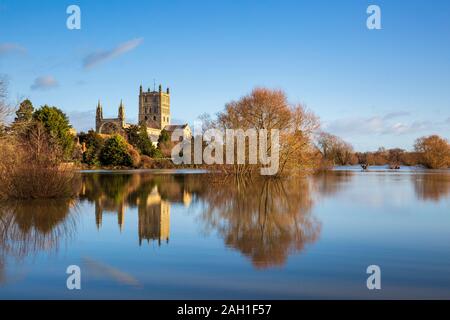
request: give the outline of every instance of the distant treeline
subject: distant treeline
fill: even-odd
[[[420,165],[432,169],[444,169],[450,167],[450,146],[447,140],[436,135],[422,137],[416,140],[414,147],[414,151],[407,151],[399,148],[387,149],[381,146],[377,151],[369,152],[354,152],[353,147],[348,143],[336,136],[326,133],[321,133],[318,139],[318,147],[323,157],[323,167],[330,167],[338,165],[354,165],[359,164],[367,166],[376,165],[388,165],[395,168],[401,165],[410,166],[415,166]]]

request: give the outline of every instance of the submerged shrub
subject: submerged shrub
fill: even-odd
[[[79,183],[79,178],[74,171],[68,168],[58,167],[41,167],[37,165],[28,164],[21,166],[15,167],[8,175],[1,178],[2,191],[0,193],[3,198],[31,199],[48,198],[69,198],[75,195],[77,187]]]
[[[62,151],[47,139],[40,126],[37,126],[37,132],[27,141],[23,141],[16,137],[9,137],[0,141],[0,198],[34,199],[35,198],[67,198],[75,195],[79,181],[79,177],[70,165],[61,163]]]

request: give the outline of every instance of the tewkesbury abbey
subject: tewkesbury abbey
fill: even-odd
[[[162,130],[166,131],[171,135],[175,129],[179,129],[183,130],[186,138],[191,137],[191,130],[188,124],[176,125],[178,124],[171,124],[170,101],[170,91],[168,87],[164,93],[160,84],[159,91],[149,89],[144,92],[141,84],[139,92],[138,120],[139,124],[145,124],[147,128],[147,132],[153,144],[156,144],[160,135]],[[99,100],[96,111],[96,133],[107,134],[118,133],[127,128],[132,124],[126,123],[125,116],[125,106],[121,100],[118,110],[118,118],[103,118],[103,107]]]

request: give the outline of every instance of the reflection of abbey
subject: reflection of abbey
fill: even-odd
[[[139,244],[141,245],[143,240],[149,242],[156,239],[160,245],[162,240],[169,242],[170,226],[170,202],[162,199],[156,186],[155,186],[148,196],[146,201],[141,201],[138,205],[138,224]]]
[[[144,241],[150,242],[157,241],[159,245],[163,242],[168,243],[170,234],[170,217],[171,201],[162,199],[157,186],[154,186],[149,193],[140,197],[136,200],[138,219],[138,228],[139,246]],[[104,213],[110,213],[117,214],[117,224],[122,232],[125,225],[125,216],[127,207],[129,207],[126,202],[116,203],[105,196],[99,196],[95,201],[95,218],[97,229],[100,229],[103,223],[103,217]],[[180,199],[171,199],[175,202],[181,202],[186,206],[190,206],[191,198],[190,193],[184,191]]]
[[[138,120],[139,124],[146,124],[148,133],[153,143],[156,143],[160,134],[163,129],[167,131],[171,134],[174,130],[179,129],[183,130],[185,137],[191,137],[191,131],[188,124],[178,125],[171,125],[170,100],[170,92],[168,87],[164,93],[160,84],[159,86],[159,90],[150,91],[149,88],[147,92],[143,91],[142,86],[140,86],[139,99]],[[121,100],[118,110],[118,118],[103,118],[103,108],[99,100],[96,111],[96,132],[106,134],[120,133],[124,129],[128,128],[131,125],[125,122],[125,108]]]

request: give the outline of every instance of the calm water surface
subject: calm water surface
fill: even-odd
[[[393,172],[381,169],[363,173],[358,169],[342,169],[310,178],[283,180],[255,180],[215,179],[205,174],[179,173],[125,172],[115,173],[105,172],[83,173],[78,199],[71,201],[36,201],[0,203],[0,298],[143,298],[147,299],[244,298],[282,298],[293,299],[316,298],[368,298],[450,298],[450,174],[446,172],[429,172],[420,170]],[[382,273],[382,290],[370,292],[366,286],[366,267],[373,264],[380,265]],[[66,268],[70,265],[79,265],[82,273],[82,289],[69,291],[66,287]]]

